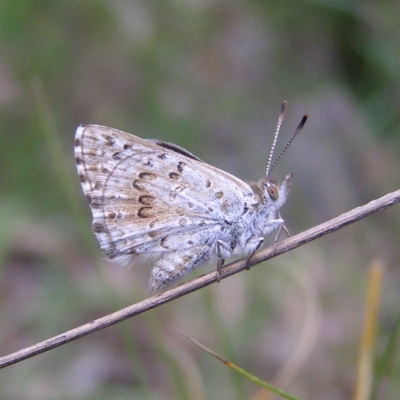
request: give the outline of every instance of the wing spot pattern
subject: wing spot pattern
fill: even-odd
[[[169,248],[166,243],[167,237],[163,237],[160,242],[161,247],[166,248],[164,249],[169,249]]]
[[[152,205],[154,202],[155,198],[153,196],[147,195],[143,195],[139,197],[139,203],[143,204],[144,205]]]
[[[183,169],[186,165],[187,164],[183,162],[179,162],[177,168],[180,173],[184,172],[183,171]]]
[[[142,207],[137,211],[139,212],[137,214],[139,218],[150,218],[154,216],[154,213],[152,212],[153,208],[151,207]]]
[[[139,174],[139,178],[143,180],[149,180],[147,181],[153,180],[157,177],[156,176],[154,173],[146,172],[142,172],[140,173]]]
[[[144,166],[150,167],[150,168],[154,166],[153,160],[149,158],[143,158],[143,160],[142,161]]]
[[[154,219],[151,223],[150,221],[149,227],[150,229],[154,228],[154,227],[158,221],[156,218],[155,221]]]
[[[100,190],[102,187],[102,183],[100,181],[96,181],[94,185],[94,190]]]
[[[169,178],[173,180],[176,180],[181,176],[175,172],[170,172],[169,174]]]
[[[104,137],[106,141],[106,145],[110,146],[114,145],[115,141],[111,136],[107,135]]]
[[[106,230],[103,224],[99,223],[94,223],[92,226],[93,232],[96,233],[102,233],[106,232]]]
[[[156,238],[162,234],[159,231],[155,230],[148,232],[148,236],[154,239],[155,238]]]
[[[145,189],[142,183],[139,179],[135,179],[137,180],[134,180],[132,184],[135,189],[139,191],[145,191]]]
[[[121,154],[121,152],[117,152],[119,151],[116,152],[112,154],[112,158],[115,160],[120,160],[122,159]]]

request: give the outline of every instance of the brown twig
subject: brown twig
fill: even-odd
[[[6,356],[0,357],[0,369],[67,343],[149,310],[207,286],[216,282],[218,278],[216,271],[206,274],[187,282],[118,311],[98,319],[39,343]],[[249,265],[252,266],[284,253],[359,220],[371,214],[389,207],[400,201],[400,189],[365,205],[354,209],[333,219],[287,239],[278,245],[274,255],[272,246],[255,254]],[[231,263],[223,268],[221,280],[242,271],[247,267],[246,260],[240,260]]]

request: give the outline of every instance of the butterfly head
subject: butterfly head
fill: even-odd
[[[269,179],[266,180],[263,186],[264,192],[264,201],[269,204],[274,203],[278,209],[285,203],[288,196],[290,189],[292,181],[292,174],[288,174],[283,181],[279,184],[275,180]]]

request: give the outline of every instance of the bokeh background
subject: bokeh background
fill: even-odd
[[[289,105],[277,150],[283,147],[305,112],[311,117],[274,172],[278,180],[291,171],[295,173],[291,196],[281,212],[291,233],[299,232],[399,188],[400,112],[400,4],[396,1],[260,1],[242,0],[100,1],[1,0],[0,7],[0,355],[6,355],[146,298],[150,265],[123,268],[105,263],[90,227],[91,218],[74,166],[73,143],[75,128],[83,122],[111,126],[147,138],[157,138],[181,145],[207,162],[246,180],[262,178],[282,100],[286,99]],[[379,258],[385,265],[376,352],[378,362],[390,348],[390,354],[380,366],[374,399],[397,399],[400,388],[400,361],[398,337],[400,308],[400,224],[398,205],[317,241],[221,282],[130,320],[0,371],[0,398],[5,400],[28,399],[267,399],[266,394],[194,346],[177,332],[177,328],[249,371],[299,397],[310,399],[350,399],[353,395],[369,264]],[[207,266],[189,276],[194,277],[215,267]]]

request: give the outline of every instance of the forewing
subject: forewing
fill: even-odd
[[[146,254],[156,258],[167,251],[179,251],[206,242],[210,236],[218,235],[222,222],[233,221],[241,216],[246,203],[252,201],[253,192],[246,183],[223,171],[202,162],[186,150],[170,144],[153,140],[146,140],[115,129],[94,125],[82,125],[77,129],[75,141],[75,152],[77,167],[83,189],[91,208],[93,216],[93,228],[102,249],[110,258],[125,259],[135,254]]]

